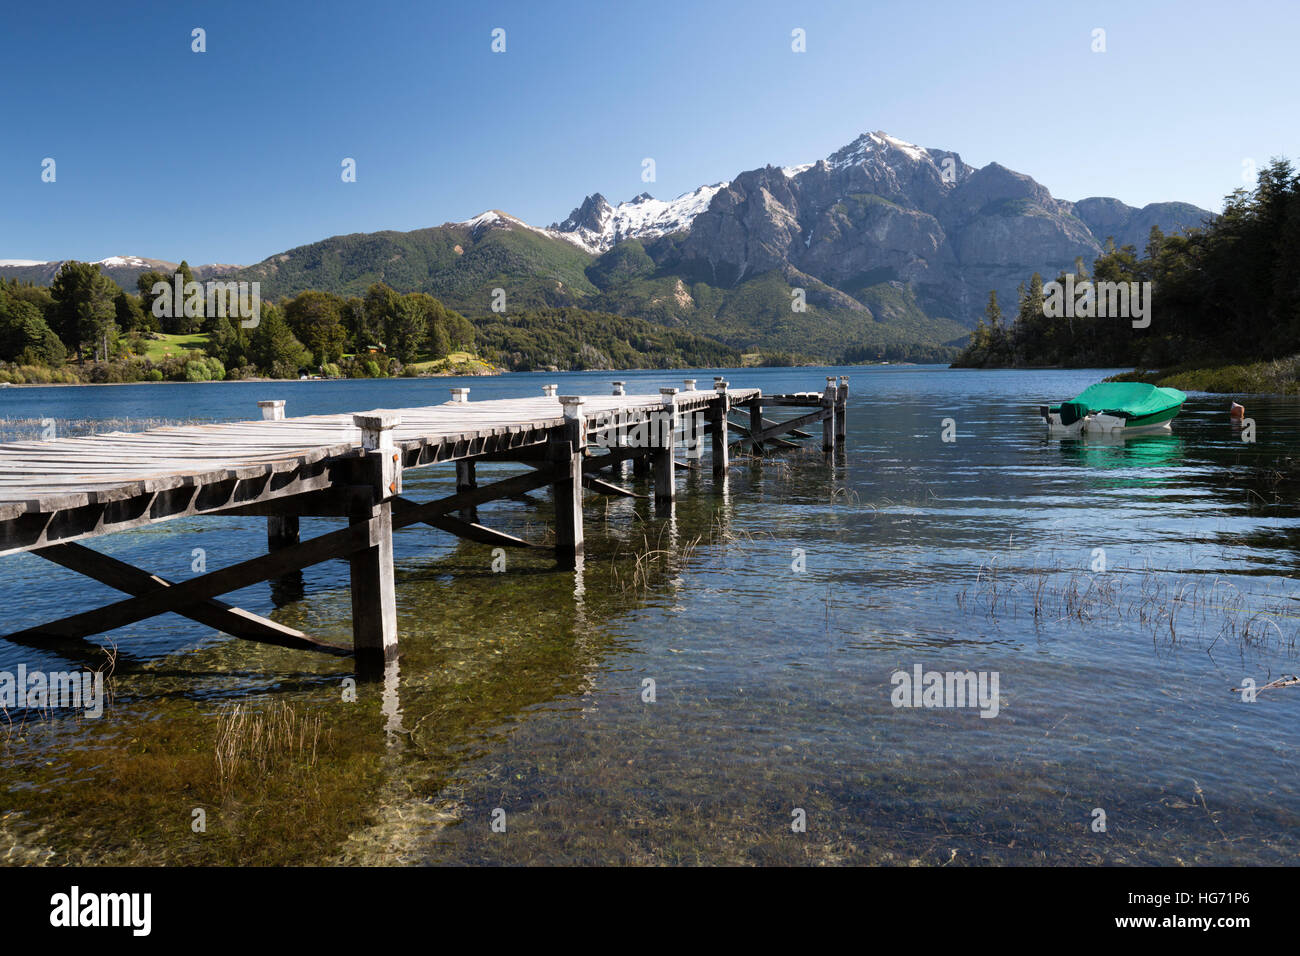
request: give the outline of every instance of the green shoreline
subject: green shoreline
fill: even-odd
[[[1215,394],[1300,395],[1300,354],[1286,358],[1249,363],[1213,366],[1181,365],[1159,370],[1138,369],[1110,377],[1105,381],[1140,382],[1186,391]]]

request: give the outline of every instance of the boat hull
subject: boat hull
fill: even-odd
[[[1172,431],[1171,423],[1181,410],[1180,406],[1143,416],[1128,418],[1100,413],[1091,414],[1069,425],[1062,424],[1059,412],[1048,412],[1045,417],[1051,435],[1061,437],[1075,437],[1088,434],[1127,435],[1151,434]]]

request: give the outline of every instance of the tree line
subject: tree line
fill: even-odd
[[[426,293],[400,293],[383,283],[372,284],[363,296],[344,296],[311,289],[277,302],[262,302],[256,327],[245,327],[239,316],[187,315],[182,307],[154,310],[156,284],[173,285],[173,276],[156,272],[141,273],[134,293],[121,289],[93,263],[65,262],[49,287],[0,279],[0,383],[66,382],[203,381],[251,377],[296,378],[305,373],[330,377],[376,377],[418,373],[419,365],[465,351],[509,370],[619,368],[721,367],[738,364],[739,353],[713,339],[645,321],[571,307],[531,309],[512,315],[491,314],[472,321]],[[194,336],[193,340],[167,340],[177,351],[168,355],[151,345],[164,336]],[[184,261],[176,269],[185,284],[196,280]]]
[[[247,328],[237,316],[184,314],[184,308],[169,309],[170,315],[154,315],[154,288],[159,282],[171,286],[174,277],[151,271],[138,276],[136,294],[122,289],[94,263],[65,262],[49,287],[0,279],[0,381],[118,381],[205,380],[233,377],[295,378],[304,373],[358,377],[398,374],[412,363],[446,358],[453,350],[474,351],[478,336],[471,321],[425,293],[400,294],[381,282],[371,286],[364,297],[345,297],[312,289],[276,303],[261,302],[257,325]],[[148,345],[163,334],[202,337],[181,354],[161,356]],[[190,267],[184,261],[176,268],[185,283],[195,281]]]
[[[1272,160],[1259,174],[1254,189],[1238,188],[1226,197],[1223,214],[1202,226],[1169,236],[1153,226],[1142,254],[1132,244],[1117,248],[1110,238],[1088,274],[1081,260],[1075,263],[1074,282],[1151,282],[1150,325],[1137,329],[1123,316],[1048,317],[1043,278],[1036,273],[1019,288],[1015,314],[1008,323],[993,292],[987,309],[954,367],[1064,366],[1069,367],[1124,366],[1155,368],[1200,364],[1208,366],[1276,359],[1300,353],[1300,176],[1288,159]],[[1065,285],[1064,272],[1054,280]]]

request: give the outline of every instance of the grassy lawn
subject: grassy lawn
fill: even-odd
[[[149,339],[145,341],[145,349],[143,357],[155,362],[159,362],[168,355],[178,355],[191,350],[202,350],[208,340],[208,336],[205,332],[185,335],[165,335],[160,339]]]
[[[411,363],[405,368],[414,370],[415,374],[423,375],[464,370],[487,369],[492,371],[492,365],[478,358],[472,353],[464,351],[450,352],[446,358]]]

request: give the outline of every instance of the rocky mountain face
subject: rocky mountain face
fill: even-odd
[[[1074,204],[1054,199],[1048,190],[1030,177],[994,163],[978,170],[964,163],[956,152],[919,147],[879,132],[864,135],[822,161],[795,168],[766,167],[745,172],[718,188],[706,208],[691,219],[681,242],[659,249],[647,246],[658,267],[726,288],[776,269],[796,286],[805,279],[860,302],[864,291],[882,283],[907,285],[925,313],[973,324],[984,308],[989,289],[996,289],[1003,303],[1013,303],[1016,286],[1036,271],[1048,278],[1071,268],[1079,256],[1090,265],[1108,237],[1143,248],[1152,224],[1168,232],[1200,224],[1210,213],[1185,203],[1156,203],[1139,210],[1114,199],[1086,199]],[[609,207],[602,197],[590,197],[561,227]]]

